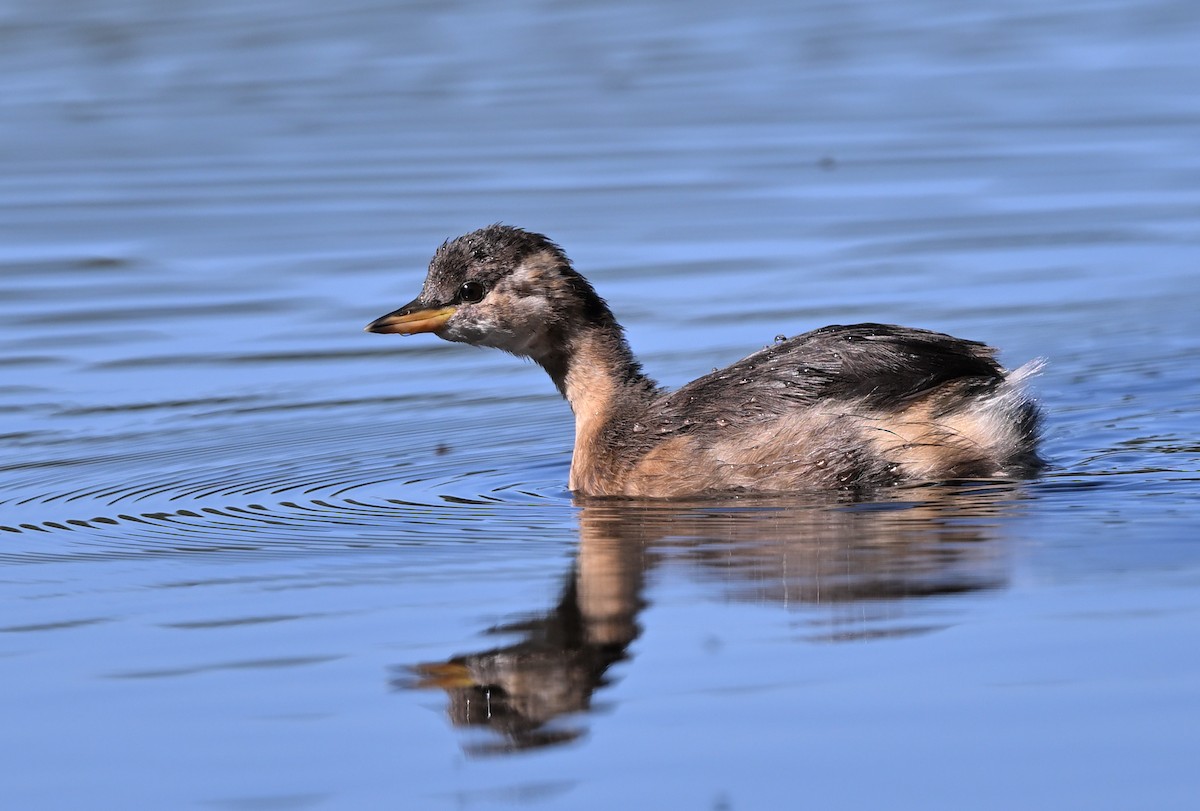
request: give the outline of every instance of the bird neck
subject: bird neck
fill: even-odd
[[[550,375],[575,414],[576,431],[570,486],[572,490],[586,489],[584,483],[606,464],[602,452],[608,443],[599,441],[606,426],[624,416],[631,420],[626,429],[633,431],[632,420],[652,398],[657,389],[656,384],[642,372],[640,365],[634,357],[619,325],[614,322],[581,329],[560,345],[563,349],[550,357],[536,359]]]
[[[535,359],[546,371],[578,417],[599,413],[615,402],[633,399],[649,399],[656,387],[655,383],[643,373],[627,342],[619,325],[613,323],[585,327],[559,341],[555,350]]]

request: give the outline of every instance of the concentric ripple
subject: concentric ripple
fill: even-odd
[[[571,520],[563,484],[568,457],[561,446],[516,418],[531,398],[483,399],[440,405],[435,421],[451,417],[460,425],[454,446],[439,438],[434,426],[406,411],[402,417],[383,421],[367,406],[345,406],[331,419],[295,415],[290,409],[207,418],[201,425],[37,445],[44,458],[7,466],[5,497],[0,503],[0,560],[11,562],[157,554],[309,554],[346,548],[422,544],[525,532]],[[471,420],[482,411],[514,427],[501,431]]]

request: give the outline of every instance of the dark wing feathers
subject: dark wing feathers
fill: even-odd
[[[665,397],[661,403],[664,416],[658,431],[675,433],[721,418],[740,420],[772,417],[791,409],[829,400],[855,400],[880,408],[902,406],[954,380],[971,389],[993,388],[1003,380],[1003,371],[994,358],[995,350],[981,343],[959,339],[940,333],[898,326],[867,323],[847,326],[828,326],[770,346],[730,366],[702,377]]]
[[[941,333],[889,325],[861,324],[850,326],[830,326],[799,336],[794,352],[798,359],[814,356],[819,359],[817,367],[828,380],[822,391],[824,396],[862,398],[873,405],[883,406],[896,405],[926,393],[950,381],[969,379],[982,385],[996,385],[1002,380],[1003,372],[994,358],[995,350],[981,343],[955,338]]]

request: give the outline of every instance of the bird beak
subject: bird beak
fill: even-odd
[[[444,663],[418,665],[412,669],[422,677],[415,687],[420,688],[427,688],[438,687],[443,689],[464,688],[474,687],[477,683],[468,667],[461,663],[448,662]]]
[[[366,326],[365,331],[382,334],[395,333],[406,335],[435,332],[441,329],[457,310],[456,306],[431,307],[419,298],[404,306],[375,320]]]

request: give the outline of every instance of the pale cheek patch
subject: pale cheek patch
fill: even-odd
[[[516,296],[497,287],[481,304],[462,306],[440,334],[444,339],[496,348],[521,356],[539,357],[544,348],[546,318],[548,310],[545,300]]]
[[[507,277],[502,282],[498,289],[507,290],[518,296],[539,298],[556,295],[561,292],[561,288],[564,283],[560,274],[554,272],[558,261],[550,254],[537,254],[526,259]]]
[[[554,317],[551,301],[547,299],[541,270],[523,264],[514,274],[501,282],[485,300],[487,308],[496,314],[491,320],[488,344],[517,355],[539,358],[555,348],[548,345],[547,325]]]
[[[438,335],[449,341],[477,344],[482,344],[486,341],[496,328],[491,318],[481,317],[470,308],[463,307],[454,315]]]
[[[522,264],[510,276],[503,280],[497,291],[519,297],[536,297],[544,284],[544,275],[540,268],[531,267],[527,264]]]

